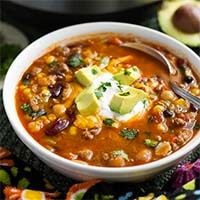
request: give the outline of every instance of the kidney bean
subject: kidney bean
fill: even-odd
[[[56,76],[61,79],[65,77],[65,73],[63,71],[57,70],[52,70],[51,73],[52,74],[58,75]]]
[[[51,87],[50,88],[51,96],[54,98],[60,97],[58,96],[62,93],[63,87],[63,85],[61,84],[57,84],[55,85],[54,85]]]
[[[60,132],[68,127],[69,123],[70,122],[66,119],[59,119],[61,118],[58,119],[49,127],[45,130],[45,134],[49,136],[52,136],[56,135]]]

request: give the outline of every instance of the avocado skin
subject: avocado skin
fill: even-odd
[[[189,4],[187,5],[192,5],[199,8],[200,10],[200,2],[195,0],[175,0],[171,1],[167,0],[163,2],[163,3],[160,10],[158,12],[158,20],[160,27],[162,30],[164,32],[178,40],[183,43],[191,47],[199,47],[200,45],[200,32],[194,33],[187,33],[182,31],[174,25],[173,19],[174,15],[178,8],[179,8],[184,5]]]

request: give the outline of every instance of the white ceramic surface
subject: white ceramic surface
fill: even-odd
[[[122,23],[110,22],[99,22],[95,23],[89,23],[71,26],[53,32],[42,37],[31,44],[21,52],[12,64],[6,76],[3,91],[3,99],[6,112],[11,123],[18,136],[37,156],[51,167],[65,175],[80,180],[86,180],[94,178],[101,178],[113,181],[141,181],[160,173],[172,166],[182,159],[196,147],[200,144],[200,133],[197,134],[189,143],[179,150],[171,155],[158,161],[153,162],[148,164],[130,167],[116,168],[112,168],[88,166],[73,162],[52,153],[43,147],[32,138],[26,131],[18,118],[15,106],[15,95],[16,85],[20,79],[25,70],[29,67],[32,62],[47,51],[48,47],[67,38],[83,34],[87,34],[105,32],[113,32],[127,34],[134,34],[135,36],[151,42],[165,46],[171,51],[182,57],[186,57],[194,67],[196,66],[195,70],[200,74],[200,58],[190,49],[181,43],[164,34],[154,30],[140,26]]]

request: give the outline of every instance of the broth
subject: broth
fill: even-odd
[[[57,47],[36,60],[32,64],[24,74],[18,85],[16,93],[16,105],[19,117],[25,128],[37,142],[54,153],[73,161],[96,166],[117,167],[133,166],[150,162],[160,159],[171,154],[179,149],[187,143],[198,131],[200,127],[200,115],[197,109],[187,101],[179,97],[169,88],[168,84],[169,76],[166,67],[160,62],[154,58],[142,52],[124,47],[120,46],[121,42],[129,41],[133,41],[137,38],[129,37],[115,36],[111,34],[103,38],[98,36],[71,44]],[[199,77],[193,72],[191,67],[187,60],[176,56],[159,46],[152,45],[164,53],[176,70],[176,79],[179,84],[187,90],[195,95],[200,96]],[[137,71],[131,83],[127,83],[130,74],[132,69]],[[133,98],[131,95],[132,88],[136,89],[142,97],[137,96]],[[133,99],[130,104],[135,100],[136,104],[129,108],[128,98]],[[79,70],[89,68],[93,73],[88,74]],[[113,78],[104,80],[101,76],[107,74]],[[82,80],[92,76],[89,85]],[[94,86],[94,82],[99,76],[100,82],[98,86]],[[124,106],[119,108],[114,104],[119,104],[119,98]],[[106,105],[104,114],[100,113],[103,105]],[[113,96],[118,92],[117,100],[114,101]],[[126,106],[130,111],[122,111]],[[117,92],[112,89],[113,85],[117,88]],[[89,106],[87,111],[81,108]],[[92,92],[87,91],[88,88],[92,88]],[[84,97],[89,102],[84,102]],[[78,70],[82,76],[78,76]],[[117,77],[114,75],[122,73]],[[127,75],[128,79],[123,77]],[[91,106],[87,103],[91,102]],[[98,77],[96,74],[100,73]]]

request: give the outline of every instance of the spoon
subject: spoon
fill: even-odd
[[[126,43],[122,43],[121,46],[126,47],[132,48],[146,53],[152,56],[163,63],[168,69],[170,75],[174,75],[176,72],[175,70],[170,63],[166,57],[160,52],[154,48],[144,44],[135,42],[124,42]],[[197,98],[199,97],[193,95],[182,88],[175,83],[174,82],[170,82],[170,85],[173,91],[178,95],[183,98],[187,100],[191,103],[198,108],[200,108],[200,98]]]
[[[193,95],[177,85],[176,83],[170,82],[171,87],[176,94],[178,94],[178,95],[192,103],[196,108],[200,109],[200,98],[197,98],[199,97]]]
[[[146,53],[152,56],[163,63],[164,65],[168,67],[168,72],[169,70],[170,75],[174,75],[176,72],[175,70],[170,63],[166,57],[160,52],[154,48],[144,44],[135,42],[124,42],[126,43],[122,43],[121,46],[132,48]]]

